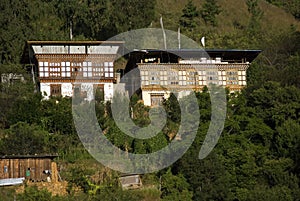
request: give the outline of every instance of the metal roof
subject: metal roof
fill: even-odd
[[[50,158],[52,159],[58,157],[58,155],[56,154],[46,154],[42,155],[4,155],[0,156],[0,160],[3,159],[18,159],[23,158],[21,159],[28,158]]]
[[[92,44],[92,45],[109,44],[124,44],[124,41],[27,41],[27,44],[32,45],[87,45]]]
[[[121,48],[125,41],[27,41],[24,47],[23,54],[21,59],[21,63],[26,64],[32,63],[30,61],[34,54],[116,54],[123,49]]]
[[[22,184],[25,179],[25,177],[20,177],[22,178],[12,178],[4,179],[0,179],[0,186],[3,186],[16,185]]]

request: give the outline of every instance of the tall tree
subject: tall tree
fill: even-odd
[[[11,126],[11,128],[7,130],[5,137],[1,140],[2,144],[1,149],[0,151],[2,155],[23,154],[37,154],[46,153],[44,152],[48,150],[47,149],[46,141],[48,133],[42,130],[40,127],[27,124],[27,123],[22,122],[18,122],[17,124]]]
[[[111,30],[110,37],[114,36],[116,34],[136,29],[141,28],[148,28],[155,16],[155,9],[156,1],[141,0],[111,0],[111,6],[110,15],[109,19],[110,19],[109,30]]]
[[[250,33],[255,33],[259,30],[260,26],[260,20],[263,14],[263,11],[259,8],[258,4],[258,0],[247,0],[246,3],[248,7],[248,11],[250,14],[251,15],[249,25],[248,25]]]
[[[183,14],[182,14],[179,22],[182,28],[189,30],[187,31],[192,31],[196,26],[196,19],[195,19],[199,14],[199,13],[196,6],[194,4],[192,0],[189,0],[187,4],[185,6],[182,11]]]
[[[209,25],[215,26],[217,25],[217,21],[216,16],[220,14],[221,10],[219,5],[218,5],[216,0],[206,0],[206,1],[202,8],[200,12],[202,17],[206,24],[211,24]]]

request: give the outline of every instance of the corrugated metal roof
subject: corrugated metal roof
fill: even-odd
[[[28,41],[28,45],[32,47],[34,54],[117,54],[119,47],[124,43],[121,41]]]
[[[53,44],[60,45],[65,45],[63,44],[70,45],[76,45],[81,44],[88,45],[92,44],[96,45],[105,44],[124,44],[124,41],[28,41],[26,42],[30,45],[55,45]]]
[[[43,155],[4,155],[0,156],[0,159],[12,159],[27,158],[50,158],[52,159],[58,157],[58,155],[56,154],[45,154]]]
[[[20,177],[22,178],[12,178],[4,179],[0,179],[0,186],[3,186],[16,185],[22,184],[25,179],[25,177]]]

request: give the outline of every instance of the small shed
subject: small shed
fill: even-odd
[[[47,176],[49,180],[50,172],[57,174],[56,162],[55,164],[52,160],[58,156],[56,155],[11,155],[9,156],[0,156],[0,180],[20,178],[25,178],[28,180],[37,182],[40,181],[47,181]],[[53,175],[50,176],[53,178]],[[54,176],[57,178],[57,175]]]
[[[124,189],[134,189],[141,188],[142,186],[142,182],[140,176],[141,175],[135,174],[123,174],[125,175],[121,175],[119,179],[122,187]]]

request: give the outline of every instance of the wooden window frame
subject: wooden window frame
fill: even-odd
[[[50,87],[50,96],[61,96],[62,95],[61,90],[61,84],[51,84]]]

